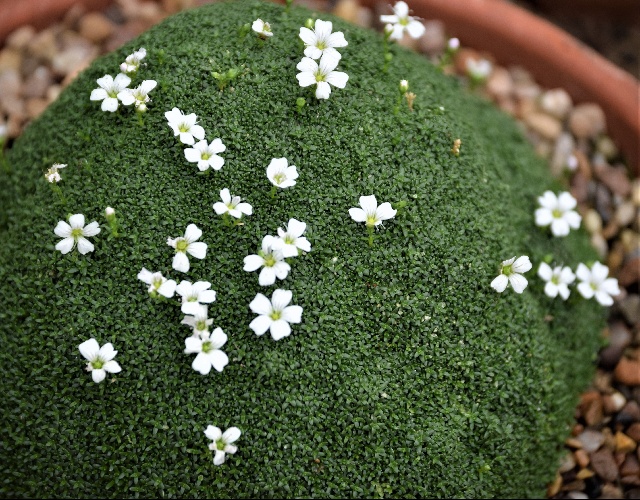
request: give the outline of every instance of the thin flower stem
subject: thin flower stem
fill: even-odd
[[[369,246],[371,247],[373,246],[374,228],[373,226],[369,225],[366,227],[368,228],[369,240],[368,238]]]
[[[272,199],[275,199],[276,193],[276,189],[277,189],[275,185],[273,185],[271,190],[270,195]]]
[[[63,206],[66,206],[66,200],[62,193],[62,191],[56,182],[50,184],[54,192],[56,192],[60,199]]]
[[[141,112],[136,112],[137,117],[138,119],[138,123],[140,127],[144,127],[144,121]]]

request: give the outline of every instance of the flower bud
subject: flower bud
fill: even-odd
[[[399,85],[399,89],[402,94],[406,93],[408,91],[409,87],[408,81],[406,80],[401,80]]]

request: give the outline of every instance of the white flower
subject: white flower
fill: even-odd
[[[300,71],[296,76],[301,87],[307,87],[313,85],[317,85],[315,94],[317,99],[328,99],[331,93],[330,84],[341,89],[345,87],[349,77],[345,72],[334,71],[338,64],[341,57],[337,50],[335,54],[323,54],[319,63],[308,57],[304,57],[295,67]]]
[[[281,228],[278,228],[278,236],[272,243],[273,248],[280,251],[285,258],[298,256],[300,250],[307,252],[311,250],[310,244],[306,237],[302,237],[302,235],[306,229],[306,224],[293,218],[291,218],[288,223],[286,231]]]
[[[214,203],[213,208],[217,215],[221,215],[228,212],[233,217],[239,219],[241,218],[243,214],[252,215],[252,207],[249,203],[241,202],[241,197],[235,196],[231,197],[229,189],[225,188],[220,191],[220,196],[223,201]]]
[[[332,22],[328,21],[324,21],[317,19],[315,23],[313,31],[305,27],[300,28],[299,36],[305,44],[304,55],[312,59],[319,59],[323,54],[327,54],[335,56],[340,56],[335,47],[344,47],[348,45],[342,32],[338,32],[332,33]]]
[[[148,289],[148,293],[153,296],[159,294],[165,297],[169,298],[173,297],[176,290],[176,282],[173,280],[169,280],[163,277],[163,275],[159,272],[153,273],[144,268],[138,274],[138,279],[149,285]]]
[[[113,348],[112,344],[108,343],[101,347],[95,339],[92,338],[79,345],[79,350],[83,357],[88,360],[86,369],[91,372],[93,381],[98,383],[104,380],[106,376],[106,372],[113,373],[119,373],[122,369],[117,362],[113,360],[117,353]]]
[[[157,86],[157,82],[154,80],[144,80],[136,89],[125,89],[122,93],[122,95],[118,94],[118,95],[124,106],[134,104],[137,111],[144,112],[148,109],[146,105],[150,100],[148,93]]]
[[[105,211],[105,215],[107,219],[114,216],[115,214],[115,210],[111,207],[106,207]]]
[[[559,266],[552,268],[544,262],[540,264],[538,271],[538,276],[546,282],[544,289],[545,294],[549,297],[554,298],[559,294],[564,301],[569,297],[570,293],[568,286],[574,282],[576,276],[568,266],[563,267]]]
[[[224,164],[224,159],[216,154],[226,151],[226,147],[218,137],[209,144],[204,140],[199,141],[191,148],[187,148],[184,150],[184,154],[187,161],[197,163],[197,166],[200,171],[204,171],[211,167],[215,170],[220,170]]]
[[[211,334],[200,337],[191,336],[185,339],[185,354],[198,353],[192,364],[192,368],[203,375],[207,375],[213,366],[220,373],[229,362],[227,355],[219,349],[227,342],[227,335],[223,332],[221,328],[216,328]]]
[[[144,48],[140,48],[139,50],[127,56],[124,62],[120,66],[120,71],[123,73],[135,73],[139,68],[142,59],[144,59],[146,55],[146,51]]]
[[[244,265],[243,270],[251,272],[263,267],[259,277],[259,284],[262,286],[268,286],[273,284],[276,279],[284,280],[290,270],[290,265],[284,261],[284,257],[281,251],[274,248],[273,245],[276,239],[270,235],[266,235],[262,241],[262,247],[258,254],[249,255],[244,258]]]
[[[257,33],[260,37],[265,38],[273,36],[270,24],[260,19],[256,19],[252,24],[252,30]]]
[[[485,59],[481,59],[477,60],[469,57],[466,61],[466,66],[467,74],[472,78],[476,80],[485,80],[491,73],[493,69],[491,62]]]
[[[59,171],[61,169],[67,167],[67,164],[53,164],[48,170],[45,174],[45,177],[49,183],[56,183],[60,181],[61,177]]]
[[[530,270],[532,266],[528,256],[522,256],[516,259],[516,257],[506,260],[502,262],[501,274],[491,282],[491,287],[500,293],[504,291],[509,283],[510,283],[516,293],[522,293],[528,284],[527,279],[520,273],[524,273]]]
[[[448,50],[452,51],[456,51],[460,47],[460,43],[458,38],[450,38],[447,43],[447,46]]]
[[[271,301],[264,294],[258,293],[250,304],[251,311],[259,315],[250,323],[249,327],[258,335],[262,335],[269,329],[273,339],[277,340],[290,335],[291,331],[290,323],[300,323],[303,308],[295,305],[288,306],[292,298],[292,292],[287,290],[277,289],[273,293]]]
[[[568,235],[571,228],[575,229],[579,228],[581,221],[581,217],[574,209],[577,203],[575,198],[568,192],[561,192],[558,197],[551,191],[545,191],[543,196],[538,197],[538,202],[541,208],[535,209],[535,222],[537,226],[545,227],[550,225],[552,234],[558,237],[562,237]]]
[[[184,115],[176,106],[170,111],[165,112],[165,116],[174,133],[174,136],[179,136],[181,142],[185,144],[192,145],[195,143],[194,137],[199,140],[204,139],[205,133],[204,128],[196,124],[197,118],[196,114],[192,113],[188,115]]]
[[[198,259],[205,259],[207,248],[207,243],[197,241],[202,235],[202,231],[194,224],[189,224],[186,229],[184,237],[179,237],[174,239],[170,238],[167,239],[167,244],[177,250],[173,260],[172,265],[174,269],[183,272],[188,272],[190,268],[189,260],[186,254],[188,253]]]
[[[392,218],[396,215],[397,210],[393,209],[389,202],[383,203],[378,207],[375,195],[371,195],[369,196],[361,196],[359,200],[361,208],[350,208],[349,213],[352,219],[357,222],[365,222],[367,226],[371,227],[381,225],[382,221]]]
[[[198,307],[193,309],[193,314],[186,315],[180,323],[192,327],[192,336],[197,337],[204,338],[209,336],[209,328],[213,323],[213,319],[208,318],[208,307],[203,305],[198,305]]]
[[[200,309],[200,304],[206,304],[214,302],[216,299],[216,292],[213,290],[209,290],[211,283],[204,281],[199,281],[192,284],[190,281],[182,280],[175,290],[182,298],[182,304],[181,309],[184,314],[196,314]]]
[[[127,95],[127,92],[122,92],[127,88],[131,81],[131,79],[126,75],[121,73],[116,76],[115,80],[111,75],[106,75],[103,77],[96,80],[100,88],[92,90],[90,97],[90,100],[95,101],[102,101],[101,108],[104,111],[116,112],[118,105],[118,99],[122,100],[123,96]]]
[[[55,249],[60,251],[62,254],[66,254],[72,250],[77,242],[78,251],[83,255],[93,251],[95,246],[85,238],[97,235],[101,230],[97,221],[93,221],[85,227],[85,218],[83,214],[74,214],[69,219],[69,223],[60,220],[54,230],[55,234],[64,239],[56,244]]]
[[[239,439],[241,432],[237,427],[228,428],[223,434],[220,428],[210,425],[209,424],[204,432],[207,438],[211,439],[213,442],[209,444],[209,448],[211,451],[215,451],[214,462],[215,465],[222,465],[225,461],[225,454],[235,454],[238,448],[230,443],[232,443]]]
[[[398,40],[402,38],[404,31],[407,31],[412,38],[416,39],[423,35],[425,28],[423,24],[415,18],[408,15],[409,11],[408,5],[403,1],[401,1],[396,3],[393,7],[394,15],[384,15],[380,16],[381,22],[387,24],[387,23],[391,25],[390,32],[390,38]]]
[[[582,263],[577,266],[576,274],[581,283],[577,284],[577,289],[584,298],[589,299],[595,296],[596,300],[603,306],[609,306],[613,304],[612,296],[617,296],[620,292],[617,279],[613,278],[608,278],[609,271],[608,267],[596,261],[590,271],[587,266]]]
[[[282,188],[290,187],[295,185],[298,174],[295,165],[288,166],[288,162],[286,158],[273,158],[266,170],[267,176],[271,183],[276,186]]]

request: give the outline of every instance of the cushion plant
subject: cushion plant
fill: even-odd
[[[391,45],[392,58],[385,69],[383,37],[323,14],[251,1],[210,5],[174,16],[86,69],[15,143],[0,179],[0,337],[1,341],[0,490],[4,496],[115,497],[401,497],[538,496],[552,477],[577,396],[592,371],[580,361],[596,350],[604,312],[573,294],[567,302],[547,298],[535,273],[542,260],[574,266],[595,258],[581,229],[559,239],[533,224],[537,196],[555,187],[514,123],[413,52]],[[173,280],[209,281],[217,294],[208,314],[229,338],[223,346],[229,365],[202,375],[192,368],[193,355],[183,352],[190,329],[182,323],[180,299],[148,295],[153,271]],[[329,99],[316,99],[314,86],[301,88],[295,76],[305,47],[297,34],[307,19],[318,16],[346,35],[338,70],[350,76],[344,89],[332,87]],[[243,271],[244,257],[256,254],[266,234],[274,235],[293,218],[305,222],[310,251],[289,260],[291,269],[285,279],[263,288],[256,273]],[[125,57],[143,46],[147,53],[130,85],[157,80],[144,114],[122,105],[113,113],[88,98],[102,76],[116,74]],[[170,128],[164,113],[174,108],[196,114],[209,142],[219,138],[225,146],[222,168],[202,172],[185,158],[185,148]],[[248,307],[259,292],[270,298],[276,289],[289,290],[303,313],[290,336],[275,341],[248,328],[257,315]],[[58,252],[54,226],[74,213],[101,224],[102,232],[90,236],[93,252]],[[535,265],[524,293],[497,293],[490,286],[504,259],[527,254]],[[95,384],[77,347],[91,338],[114,347],[121,371]],[[187,273],[172,269],[175,252],[166,239],[180,237],[191,223],[197,225],[208,248],[204,259],[191,258]],[[399,210],[370,234],[348,215],[369,194]],[[240,429],[236,452],[216,467],[206,434],[220,435],[209,426]],[[276,190],[265,173],[273,158],[285,158],[299,173],[295,186]],[[239,221],[213,211],[223,189],[253,206]],[[404,100],[398,109],[399,82],[405,78],[416,95],[412,112]],[[258,18],[270,23],[273,37],[260,38],[246,27]],[[66,163],[60,184],[50,184],[43,174],[54,163]],[[103,211],[114,207],[117,233],[108,226]],[[451,152],[457,138],[463,139],[459,157]]]

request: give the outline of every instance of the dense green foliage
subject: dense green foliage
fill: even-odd
[[[546,298],[534,271],[546,255],[570,266],[594,258],[581,231],[557,240],[533,225],[536,197],[550,187],[545,170],[510,119],[465,91],[418,56],[396,46],[388,74],[382,73],[382,37],[335,20],[349,42],[338,69],[350,74],[348,85],[323,102],[297,85],[295,66],[304,52],[297,32],[311,12],[251,1],[212,5],[175,16],[114,53],[98,60],[24,133],[8,156],[11,169],[0,176],[0,364],[1,368],[0,492],[4,496],[302,497],[339,496],[453,497],[542,495],[545,482],[551,479],[577,394],[592,370],[578,362],[595,349],[604,311],[574,296],[566,303]],[[231,361],[222,373],[197,374],[183,348],[190,329],[183,325],[178,299],[153,301],[136,277],[142,266],[175,279],[210,280],[219,294],[209,313],[230,337],[224,349]],[[290,276],[265,289],[259,286],[257,274],[242,271],[244,256],[255,253],[263,236],[283,227],[291,216],[306,222],[313,251],[292,261]],[[99,77],[116,74],[126,55],[143,46],[149,53],[133,85],[150,78],[159,82],[141,127],[131,107],[108,114],[88,98]],[[197,114],[209,140],[219,136],[227,147],[223,169],[205,176],[184,159],[183,148],[166,123],[164,112],[174,107]],[[277,287],[293,290],[293,302],[304,307],[302,322],[282,341],[257,336],[247,327],[254,316],[247,306],[258,291],[269,295]],[[93,253],[63,255],[54,250],[56,222],[75,212],[104,225]],[[386,222],[369,248],[365,226],[349,219],[348,210],[369,193],[384,201],[408,203],[395,219]],[[95,385],[77,346],[91,337],[114,344],[123,372]],[[186,275],[173,270],[167,238],[181,236],[192,221],[202,228],[209,251],[203,262],[193,259]],[[489,286],[503,259],[525,254],[534,262],[525,294],[495,293]],[[216,468],[203,431],[208,424],[242,429],[238,453]],[[225,186],[254,206],[254,214],[237,227],[226,227],[211,208]],[[271,197],[265,170],[271,158],[284,156],[299,168],[298,184]],[[262,44],[252,33],[240,39],[237,28],[259,17],[272,23],[274,37]],[[67,163],[60,186],[68,202],[63,206],[42,175],[53,162]],[[413,114],[405,107],[394,115],[399,80],[406,78],[417,95]],[[103,216],[106,205],[116,208],[123,237],[111,238]],[[240,67],[240,75],[221,92],[211,73]],[[457,137],[463,138],[460,158],[449,152]],[[301,95],[309,103],[298,115],[295,102]]]

